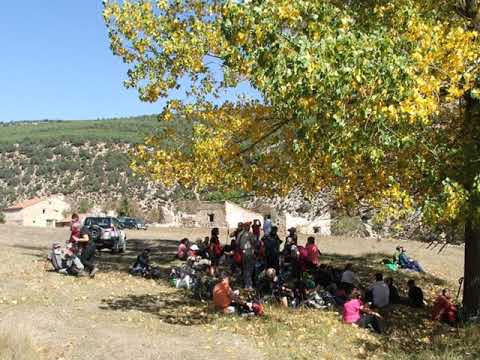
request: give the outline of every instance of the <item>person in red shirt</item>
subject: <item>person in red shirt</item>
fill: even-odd
[[[260,220],[256,219],[253,222],[252,228],[252,232],[256,238],[257,242],[260,238],[261,224]]]
[[[434,303],[432,311],[432,320],[443,322],[448,324],[452,326],[456,323],[457,317],[457,311],[456,307],[451,300],[451,297],[448,289],[443,289],[441,295],[438,296]]]
[[[77,251],[77,244],[80,240],[81,236],[81,231],[82,225],[80,221],[79,216],[78,214],[74,213],[71,218],[70,231],[71,232],[70,237],[67,243],[67,247],[74,253],[78,252]]]
[[[319,266],[320,260],[320,256],[321,254],[316,245],[314,237],[309,237],[307,240],[306,251],[307,249],[307,267],[315,269]]]

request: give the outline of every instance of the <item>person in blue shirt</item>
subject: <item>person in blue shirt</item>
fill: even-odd
[[[399,264],[402,268],[412,270],[418,272],[424,272],[423,268],[422,268],[418,262],[410,258],[407,254],[405,249],[401,247],[401,252],[399,256]]]
[[[266,214],[263,226],[264,237],[265,236],[271,235],[270,234],[272,227],[272,223],[271,216]]]

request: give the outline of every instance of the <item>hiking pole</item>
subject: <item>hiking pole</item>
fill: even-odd
[[[459,287],[457,292],[456,301],[458,301],[461,289],[464,281],[464,277],[460,277],[462,278],[459,278],[458,283],[459,281]]]

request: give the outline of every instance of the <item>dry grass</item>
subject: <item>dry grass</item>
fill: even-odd
[[[9,322],[1,324],[0,328],[0,360],[42,360],[42,355],[37,350],[27,329],[12,323]]]

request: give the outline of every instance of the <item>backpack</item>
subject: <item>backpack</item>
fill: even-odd
[[[233,259],[234,261],[237,265],[241,265],[243,258],[242,260],[243,255],[241,250],[235,250],[233,255]]]
[[[307,262],[308,258],[308,253],[307,249],[303,246],[299,246],[297,247],[298,253],[298,258],[300,261]]]
[[[63,262],[61,246],[59,243],[54,243],[50,252],[48,256],[48,261],[49,259],[55,271],[59,271],[61,269],[65,267]]]
[[[213,244],[213,255],[216,257],[220,257],[222,254],[222,247],[219,242]]]

